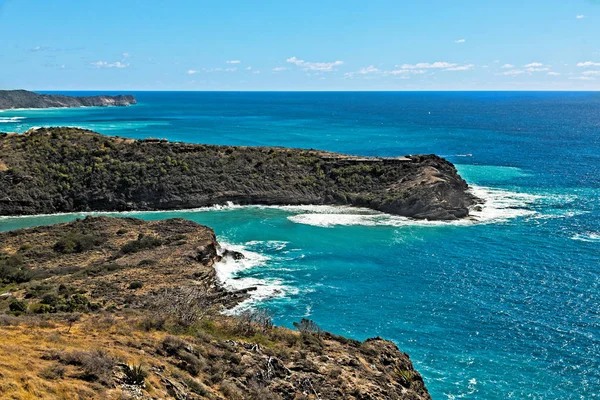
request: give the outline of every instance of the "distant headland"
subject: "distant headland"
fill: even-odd
[[[122,106],[128,106],[136,103],[136,99],[131,95],[123,95],[111,96],[107,95],[89,96],[70,96],[54,94],[39,94],[34,92],[23,90],[0,90],[0,110],[9,109],[27,109],[60,108],[93,107]]]

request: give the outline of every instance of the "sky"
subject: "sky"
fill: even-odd
[[[170,0],[0,0],[0,89],[57,90],[600,90],[600,0],[338,0],[266,1],[260,0]]]

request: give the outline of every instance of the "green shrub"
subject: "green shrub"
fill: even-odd
[[[56,252],[64,254],[79,253],[87,251],[103,243],[104,239],[88,234],[83,234],[73,231],[57,242],[56,242],[53,248]]]
[[[137,240],[131,241],[125,244],[121,248],[121,253],[125,254],[129,254],[138,252],[143,250],[148,249],[154,248],[162,245],[162,240],[153,236],[144,236],[140,235]]]
[[[27,303],[23,301],[15,299],[14,300],[13,299],[9,305],[10,312],[11,311],[17,313],[23,313],[27,311]]]
[[[53,311],[53,307],[47,304],[35,303],[37,304],[32,304],[29,306],[29,310],[34,313],[37,314],[41,314],[50,313]]]
[[[19,283],[28,282],[31,278],[31,272],[24,264],[23,256],[19,254],[15,254],[5,259],[0,259],[0,282],[7,283]]]
[[[125,383],[142,387],[145,385],[145,380],[147,376],[147,372],[143,369],[141,365],[132,364],[127,366],[124,368],[125,378]]]

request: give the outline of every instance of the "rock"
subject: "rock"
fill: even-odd
[[[468,217],[469,208],[481,202],[468,191],[468,186],[450,162],[433,154],[396,158],[367,158],[319,151],[281,148],[220,146],[133,140],[105,136],[86,130],[74,128],[41,128],[21,135],[0,135],[1,161],[4,167],[0,174],[0,215],[17,215],[88,211],[172,210],[228,204],[297,205],[352,205],[417,219],[450,220]],[[64,190],[64,174],[69,176],[69,190]]]
[[[226,249],[223,252],[222,257],[225,258],[231,258],[235,260],[240,260],[245,258],[245,256],[240,252],[235,251]]]

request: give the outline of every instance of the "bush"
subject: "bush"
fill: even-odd
[[[13,299],[9,305],[9,307],[10,311],[16,313],[22,313],[26,312],[27,308],[27,303],[24,303],[26,302],[20,300],[14,299],[14,301]]]
[[[88,352],[82,351],[76,351],[69,353],[55,355],[64,363],[81,367],[83,373],[81,377],[82,379],[90,381],[97,381],[105,385],[109,385],[112,381],[112,372],[116,364],[115,358],[110,355],[105,351],[101,349]]]
[[[300,322],[294,322],[293,324],[301,333],[314,334],[318,337],[322,334],[322,330],[314,321],[304,318],[302,318]]]
[[[64,377],[65,373],[65,369],[62,365],[58,364],[52,364],[40,372],[40,377],[41,377],[48,380],[54,380],[61,379]]]
[[[145,385],[145,380],[147,376],[147,372],[143,369],[141,365],[133,364],[124,368],[125,378],[125,383],[142,387]]]
[[[37,303],[39,304],[34,304],[30,305],[29,310],[34,313],[38,314],[42,314],[49,313],[53,311],[53,308],[47,304],[41,304]]]
[[[143,287],[143,283],[139,281],[133,281],[135,282],[131,282],[128,288],[134,290],[139,289]]]
[[[5,259],[0,259],[0,282],[9,283],[19,283],[28,282],[31,278],[31,273],[29,269],[24,265],[23,257],[19,254],[15,254]]]
[[[131,241],[125,244],[121,248],[121,253],[126,254],[136,253],[145,249],[149,249],[157,247],[162,245],[162,241],[158,238],[151,236],[144,236],[140,235],[137,240]]]
[[[104,239],[88,234],[83,234],[72,231],[54,245],[53,249],[57,252],[64,254],[79,253],[90,250],[95,247],[103,243]]]

